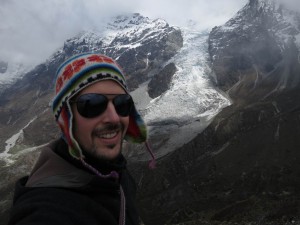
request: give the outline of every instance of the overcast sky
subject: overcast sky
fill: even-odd
[[[248,2],[248,0],[108,0],[110,1],[99,0],[0,0],[0,59],[8,61],[18,61],[40,63],[50,56],[57,48],[61,47],[66,39],[73,36],[81,30],[101,24],[103,17],[125,13],[132,13],[137,12],[152,19],[159,18],[165,19],[171,25],[180,26],[190,19],[194,20],[203,28],[210,28],[214,26],[223,24]],[[299,0],[286,0],[289,1],[295,1],[299,2]]]

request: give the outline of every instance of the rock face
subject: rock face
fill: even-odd
[[[77,36],[66,41],[64,45],[63,50],[67,56],[77,54],[81,52],[92,51],[98,51],[107,55],[117,60],[128,76],[128,84],[130,89],[133,90],[138,87],[139,84],[149,79],[148,74],[154,72],[165,62],[177,53],[182,46],[183,42],[181,31],[177,28],[172,27],[163,20],[158,19],[154,20],[151,20],[138,14],[134,14],[130,16],[118,16],[112,22],[108,23],[107,28],[111,33],[111,36],[101,36],[96,32],[85,32]]]
[[[148,93],[151,98],[155,98],[159,96],[170,88],[170,84],[173,76],[177,70],[175,64],[173,63],[171,63],[167,65],[155,76],[151,80],[148,85]]]
[[[280,224],[299,223],[300,199],[300,183],[299,179],[300,169],[300,118],[300,85],[299,81],[300,75],[299,50],[300,18],[298,14],[270,1],[250,0],[248,4],[233,18],[223,26],[215,27],[211,32],[209,40],[209,50],[212,67],[217,79],[217,85],[229,94],[233,101],[232,105],[222,110],[205,130],[190,142],[167,156],[160,159],[156,170],[150,171],[137,164],[132,167],[140,186],[139,203],[145,224],[250,224]]]
[[[299,29],[300,17],[299,13],[288,10],[270,0],[266,1],[252,0],[236,16],[230,20],[223,26],[214,28],[211,33],[209,39],[209,50],[212,63],[218,82],[218,86],[229,93],[231,98],[236,100],[240,99],[244,99],[257,101],[281,90],[295,88],[299,85],[300,77],[297,73],[299,70],[299,62],[298,58],[300,42],[299,35]]]

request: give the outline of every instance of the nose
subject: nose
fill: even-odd
[[[104,122],[116,123],[120,122],[120,117],[116,111],[116,110],[112,102],[113,101],[109,101],[106,109],[104,113],[103,114],[103,118]]]

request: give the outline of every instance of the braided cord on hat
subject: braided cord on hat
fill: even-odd
[[[149,163],[149,165],[148,165],[150,169],[155,169],[156,167],[156,160],[153,152],[150,146],[148,140],[147,142],[146,140],[145,145],[147,149],[147,150],[151,156],[152,158]]]
[[[115,171],[111,171],[109,174],[105,175],[101,173],[95,168],[89,164],[85,162],[86,161],[82,158],[84,157],[80,157],[80,160],[83,165],[88,169],[98,176],[98,177],[105,178],[113,178],[117,179],[119,178],[119,174]]]

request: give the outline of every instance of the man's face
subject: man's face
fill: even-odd
[[[74,124],[73,133],[75,138],[83,150],[98,158],[109,160],[113,160],[115,158],[121,153],[122,143],[124,137],[128,127],[129,123],[129,116],[125,117],[122,117],[118,115],[112,102],[113,101],[109,101],[106,110],[101,114],[93,118],[85,118],[79,114],[76,107],[76,103],[72,103],[72,109],[74,117]],[[125,94],[125,92],[121,86],[117,83],[111,80],[107,80],[105,81],[100,81],[84,89],[78,94],[77,98],[82,95],[90,93],[107,94]],[[108,96],[109,99],[113,98],[113,96]]]

